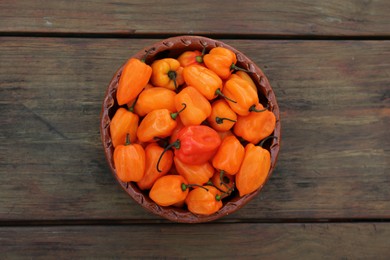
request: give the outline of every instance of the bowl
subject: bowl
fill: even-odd
[[[118,179],[114,165],[113,158],[114,148],[111,141],[110,132],[110,121],[119,107],[116,101],[116,93],[119,80],[124,64],[117,70],[107,88],[103,102],[102,108],[100,125],[101,137],[106,158],[110,169],[113,175],[119,184],[128,195],[140,205],[147,210],[161,217],[174,222],[185,223],[199,223],[213,221],[237,211],[250,201],[257,196],[267,182],[273,171],[278,157],[280,146],[280,138],[281,130],[279,109],[275,95],[267,78],[262,71],[252,60],[236,49],[221,41],[199,36],[176,36],[158,42],[141,50],[131,57],[141,59],[147,50],[149,53],[146,59],[146,63],[150,65],[156,59],[171,57],[175,58],[185,51],[190,50],[197,50],[202,51],[204,47],[208,52],[211,48],[219,46],[227,48],[233,51],[237,57],[237,66],[249,70],[251,78],[256,84],[260,101],[264,106],[268,105],[270,111],[274,112],[276,119],[276,124],[275,129],[272,135],[277,137],[266,142],[264,146],[271,153],[271,166],[266,180],[262,187],[251,193],[241,197],[235,192],[225,201],[222,208],[212,215],[198,215],[190,212],[184,208],[168,207],[161,207],[149,198],[147,192],[140,190],[135,183],[125,183]]]

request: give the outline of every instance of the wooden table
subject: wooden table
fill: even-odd
[[[351,259],[390,259],[390,22],[390,2],[385,0],[307,1],[302,0],[282,1],[171,1],[139,0],[83,1],[1,0],[0,8],[0,258],[129,258],[182,258]],[[138,50],[166,37],[183,34],[200,35],[222,40],[252,58],[267,75],[278,99],[282,120],[282,139],[280,156],[274,174],[261,194],[239,211],[212,223],[192,225],[172,223],[149,213],[131,200],[115,181],[106,164],[99,134],[99,116],[105,90],[116,69]]]

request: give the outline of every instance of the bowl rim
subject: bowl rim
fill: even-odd
[[[116,91],[121,74],[125,63],[121,65],[112,78],[106,90],[101,110],[100,119],[100,133],[106,159],[112,174],[119,184],[134,201],[150,212],[154,214],[174,222],[183,223],[200,223],[212,221],[235,212],[240,209],[255,197],[267,183],[275,168],[280,149],[281,135],[281,127],[279,107],[273,90],[266,76],[260,68],[249,58],[241,52],[233,47],[221,41],[202,36],[192,35],[182,35],[168,38],[158,41],[151,45],[139,51],[127,59],[134,58],[141,59],[148,50],[149,55],[146,59],[146,63],[150,63],[156,55],[174,50],[194,50],[203,47],[207,49],[220,46],[231,50],[237,55],[237,64],[252,72],[250,76],[254,81],[257,87],[259,96],[261,92],[268,102],[269,108],[275,115],[276,119],[276,124],[273,134],[278,138],[272,140],[269,149],[271,156],[271,166],[265,181],[261,187],[252,193],[239,197],[235,197],[224,203],[223,207],[215,213],[210,215],[201,215],[195,214],[183,209],[172,207],[161,207],[155,203],[136,186],[134,182],[125,183],[118,179],[113,162],[113,149],[109,131],[110,117],[109,112],[115,107]]]

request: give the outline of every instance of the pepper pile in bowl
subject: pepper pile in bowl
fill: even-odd
[[[167,39],[141,51],[127,61],[118,71],[110,83],[104,100],[101,118],[101,134],[107,159],[114,176],[131,197],[141,205],[156,214],[176,222],[196,223],[214,220],[236,211],[253,198],[265,184],[275,166],[279,150],[280,136],[279,110],[275,96],[265,75],[249,58],[233,48],[219,41],[197,36],[180,36]]]

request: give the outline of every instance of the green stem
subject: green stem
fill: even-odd
[[[144,56],[142,57],[141,62],[145,63],[147,57],[150,53],[153,49],[154,51],[154,48],[147,50],[146,51],[146,52]]]
[[[256,105],[252,105],[249,109],[249,112],[264,112],[268,110],[268,106],[267,106],[263,109],[260,110],[256,109]]]
[[[223,121],[226,120],[231,122],[235,122],[237,121],[229,118],[226,118],[216,117],[215,120],[217,124],[223,124]]]
[[[160,168],[159,170],[159,165],[161,160],[163,156],[167,151],[173,147],[177,149],[181,148],[180,147],[180,141],[178,138],[176,141],[172,143],[165,147],[163,151],[160,156],[156,165],[156,168],[158,172],[161,172]]]
[[[230,67],[231,70],[236,70],[243,71],[247,73],[251,73],[251,71],[245,69],[237,66],[233,63],[232,63]]]
[[[130,134],[128,133],[127,132],[126,137],[125,144],[126,146],[131,144],[130,139]]]
[[[257,146],[263,147],[264,144],[267,140],[272,139],[278,139],[278,137],[276,136],[269,136],[265,138],[259,143],[259,145]]]
[[[136,104],[138,100],[139,95],[138,95],[131,106],[132,107],[130,107],[127,109],[131,112],[134,112],[134,109]]]
[[[236,103],[238,102],[236,101],[231,99],[225,96],[220,89],[218,89],[215,91],[215,95],[218,95],[231,102]]]
[[[182,109],[175,113],[171,113],[171,118],[175,120],[180,113],[185,110],[187,106],[186,105],[185,103],[182,103],[183,107]]]
[[[175,82],[174,83],[175,91],[177,88],[177,80],[176,82],[177,73],[174,71],[170,70],[168,73],[168,77]]]
[[[195,184],[188,184],[182,183],[181,186],[182,191],[186,191],[188,188],[195,187],[203,188],[204,190],[209,191],[207,188],[201,185]]]

